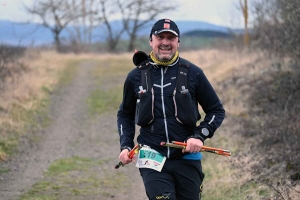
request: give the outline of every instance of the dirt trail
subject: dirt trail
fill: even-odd
[[[112,196],[102,196],[103,192],[101,193],[89,194],[89,197],[83,195],[71,196],[58,196],[57,199],[105,199],[142,200],[147,199],[144,193],[143,185],[139,174],[137,168],[132,165],[115,170],[113,167],[118,160],[119,149],[118,140],[118,136],[116,130],[116,112],[105,114],[91,119],[88,113],[85,102],[89,95],[95,88],[94,79],[92,74],[96,64],[86,61],[80,64],[77,74],[71,83],[59,89],[56,93],[52,95],[52,103],[49,115],[52,120],[50,125],[38,133],[38,141],[31,141],[25,138],[23,143],[19,148],[20,153],[4,164],[6,168],[10,169],[10,173],[4,173],[0,174],[0,200],[7,200],[18,199],[21,194],[25,193],[37,182],[44,179],[43,174],[52,162],[58,159],[67,158],[75,156],[100,160],[106,160],[105,166],[94,170],[95,176],[100,176],[107,172],[113,176],[117,173],[123,173],[128,175],[128,185],[123,188],[106,188]],[[107,152],[108,146],[110,150]]]

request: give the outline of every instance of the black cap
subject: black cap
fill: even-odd
[[[151,30],[150,37],[151,39],[151,35],[157,35],[163,32],[170,32],[177,36],[178,37],[180,37],[180,32],[176,24],[176,23],[169,19],[160,19],[154,24]]]

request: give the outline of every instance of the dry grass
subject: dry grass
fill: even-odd
[[[65,69],[70,60],[90,59],[94,55],[84,55],[80,56],[71,54],[59,55],[54,52],[37,52],[28,50],[25,55],[20,61],[25,65],[27,70],[7,81],[5,85],[5,89],[1,90],[0,103],[0,160],[6,160],[9,154],[13,153],[14,149],[18,144],[18,138],[26,131],[26,127],[28,124],[29,119],[41,106],[45,106],[43,101],[46,99],[60,79],[60,75]]]
[[[33,50],[27,50],[24,57],[19,61],[25,65],[27,70],[20,74],[16,75],[11,79],[7,80],[4,90],[1,90],[0,103],[0,160],[6,160],[9,154],[13,153],[14,149],[18,144],[18,140],[19,136],[26,132],[26,128],[28,125],[28,121],[34,111],[41,109],[41,104],[45,104],[44,100],[47,100],[49,95],[58,84],[61,79],[62,74],[65,73],[64,70],[71,65],[70,62],[77,62],[81,60],[98,60],[99,62],[110,59],[119,59],[126,58],[131,59],[132,54],[117,54],[119,55],[105,54],[100,55],[98,54],[59,54],[53,51],[46,51],[40,52]]]
[[[180,53],[180,56],[191,61],[195,64],[202,68],[218,94],[224,105],[227,115],[222,126],[216,133],[213,139],[206,142],[206,146],[213,146],[231,150],[232,152],[232,157],[223,157],[204,153],[203,166],[206,176],[204,184],[204,199],[223,199],[224,193],[229,195],[231,199],[244,199],[252,197],[248,199],[259,199],[259,195],[268,194],[270,191],[265,188],[249,182],[252,178],[251,174],[247,172],[252,165],[252,155],[245,155],[245,152],[250,152],[251,145],[238,133],[244,128],[239,120],[249,118],[248,111],[248,99],[253,89],[250,84],[245,84],[245,79],[255,80],[263,73],[267,72],[275,61],[265,58],[263,54],[257,52],[253,53],[246,51],[240,51],[233,49],[226,51],[211,49]],[[7,130],[13,129],[18,130],[24,126],[24,121],[11,115],[13,109],[17,105],[25,110],[34,109],[36,102],[40,99],[44,98],[46,94],[40,88],[45,87],[51,91],[58,84],[59,74],[62,73],[65,67],[70,60],[94,60],[100,63],[107,65],[107,68],[99,68],[96,74],[112,73],[109,69],[113,65],[119,69],[123,66],[115,66],[116,60],[120,60],[124,59],[131,61],[132,57],[131,53],[115,55],[107,54],[98,55],[94,54],[84,55],[75,55],[71,54],[59,55],[54,52],[41,52],[39,56],[35,59],[28,57],[24,59],[24,62],[29,68],[28,72],[22,75],[19,80],[19,85],[12,85],[0,96],[0,127],[7,127]],[[122,84],[124,80],[119,77],[124,77],[128,71],[128,67],[121,71],[113,71],[111,80]],[[244,168],[236,168],[236,163],[244,163]],[[2,137],[9,132],[0,133]],[[0,147],[0,158],[2,156]],[[106,62],[109,60],[113,62]]]
[[[214,139],[206,141],[206,146],[213,146],[228,149],[232,151],[232,157],[226,158],[204,154],[203,165],[204,171],[207,175],[204,184],[204,199],[260,199],[260,196],[273,196],[274,192],[264,185],[260,185],[253,182],[252,167],[261,161],[252,154],[254,141],[251,138],[245,139],[241,133],[245,131],[241,120],[248,119],[254,116],[249,116],[249,100],[254,89],[249,82],[254,81],[263,74],[265,74],[264,79],[268,79],[268,72],[276,69],[277,60],[267,58],[263,53],[259,52],[240,51],[232,49],[229,51],[222,51],[214,49],[195,52],[182,53],[181,56],[192,61],[197,65],[201,67],[215,89],[224,105],[226,112],[226,117],[221,127],[215,134]],[[284,65],[281,70],[288,70]],[[225,192],[227,196],[223,198]]]
[[[215,134],[214,139],[206,141],[205,145],[210,146],[228,149],[232,152],[232,157],[225,157],[213,155],[206,153],[203,154],[203,169],[205,174],[203,199],[223,199],[224,193],[226,193],[224,199],[242,199],[242,196],[248,196],[244,193],[250,193],[240,188],[240,187],[250,179],[250,175],[245,174],[242,178],[235,175],[240,172],[234,168],[232,160],[243,143],[243,138],[236,136],[233,132],[237,132],[241,129],[240,124],[236,123],[232,123],[233,118],[226,117],[222,126]],[[242,66],[252,62],[257,57],[252,55],[246,55],[246,52],[244,53],[233,49],[227,52],[214,49],[209,50],[202,50],[195,52],[180,53],[181,56],[191,61],[202,69],[212,84],[224,105],[227,114],[242,115],[246,110],[245,102],[241,101],[242,95],[239,91],[234,88],[229,87],[225,88],[220,82],[226,80],[232,80],[235,70],[238,70]],[[235,139],[228,139],[233,137]]]

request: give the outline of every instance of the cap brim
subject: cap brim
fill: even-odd
[[[174,30],[168,29],[161,29],[163,30],[156,31],[152,34],[157,35],[164,32],[169,32],[173,34],[178,37],[178,32],[177,34]]]

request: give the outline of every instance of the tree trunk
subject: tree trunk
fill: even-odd
[[[59,52],[60,51],[61,43],[59,36],[60,32],[61,31],[54,31],[53,34],[54,32],[55,46],[57,51]]]
[[[130,36],[130,38],[128,48],[128,52],[132,52],[135,48],[136,34],[136,32],[133,32]]]

